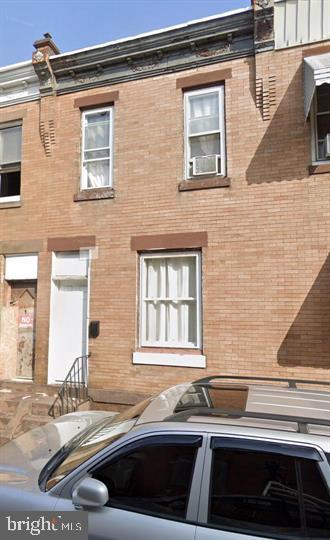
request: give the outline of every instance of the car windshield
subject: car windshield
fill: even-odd
[[[39,482],[41,487],[48,490],[55,486],[58,482],[83,463],[103,449],[111,444],[132,429],[143,412],[149,404],[152,399],[147,399],[110,419],[102,420],[94,424],[72,439],[57,452],[49,462],[41,473]]]

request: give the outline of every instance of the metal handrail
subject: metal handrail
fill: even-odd
[[[90,355],[85,355],[76,358],[63,382],[53,403],[49,409],[48,414],[54,418],[77,410],[78,406],[89,400],[87,379],[88,367],[88,359]]]
[[[330,381],[321,381],[304,379],[282,378],[272,377],[250,376],[224,375],[216,375],[204,377],[194,381],[192,384],[206,384],[211,382],[214,380],[226,380],[243,381],[266,382],[283,382],[287,383],[289,388],[297,388],[298,384],[314,385],[325,386],[330,386]]]

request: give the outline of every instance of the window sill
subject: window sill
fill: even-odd
[[[317,174],[319,174],[330,173],[330,162],[328,163],[323,163],[310,165],[308,169],[310,175]]]
[[[4,209],[17,208],[22,206],[22,202],[21,200],[15,201],[5,200],[1,200],[1,197],[0,200],[0,209]]]
[[[197,348],[185,347],[178,347],[156,346],[144,345],[137,348],[135,352],[142,353],[151,353],[172,354],[177,354],[181,355],[185,354],[194,355],[201,355],[202,353],[201,349]]]
[[[73,197],[74,202],[85,201],[90,200],[94,200],[113,199],[115,196],[115,192],[113,188],[107,187],[108,188],[103,188],[89,189],[83,190],[74,195],[74,199]]]
[[[162,352],[133,352],[133,364],[155,365],[177,367],[178,367],[206,368],[206,356],[199,354],[195,354],[192,352],[189,354],[185,353],[181,354],[177,353],[167,353],[163,348]]]
[[[206,189],[226,187],[230,187],[230,178],[222,176],[218,177],[215,177],[198,179],[194,179],[184,180],[179,183],[178,188],[179,191],[185,191]]]

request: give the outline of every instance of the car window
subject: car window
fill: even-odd
[[[214,526],[225,529],[277,538],[330,538],[330,502],[328,490],[323,480],[317,461],[291,455],[238,448],[215,448],[213,454],[208,523]]]
[[[209,512],[209,523],[230,529],[234,528],[245,532],[249,531],[263,534],[275,532],[296,537],[301,536],[299,506],[297,498],[297,485],[294,458],[286,456],[264,452],[252,452],[247,450],[223,449],[214,449]]]
[[[128,510],[180,519],[184,519],[186,515],[189,496],[195,460],[198,448],[190,445],[166,444],[146,445],[134,450],[112,461],[93,473],[93,477],[105,483],[108,488],[109,494],[108,506],[123,508]]]
[[[313,538],[330,538],[330,496],[317,463],[309,460],[301,460],[301,469],[303,489],[303,501],[305,512],[308,537]]]

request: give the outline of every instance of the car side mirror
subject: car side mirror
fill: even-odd
[[[74,506],[81,507],[99,507],[103,506],[108,502],[109,498],[109,494],[106,485],[102,482],[96,479],[88,477],[82,480],[75,488],[72,494],[72,501]]]

